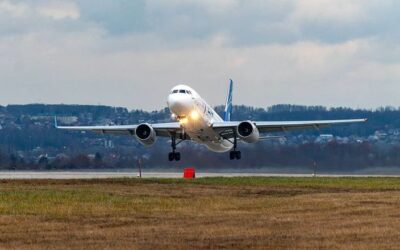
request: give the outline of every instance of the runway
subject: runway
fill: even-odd
[[[105,172],[75,171],[4,171],[0,173],[0,180],[33,179],[58,179],[62,180],[75,179],[96,179],[119,178],[139,178],[138,173],[134,172]],[[214,177],[314,177],[314,174],[309,174],[267,173],[223,173],[203,172],[199,172],[195,174],[197,178]],[[176,172],[142,172],[142,178],[182,178],[184,174]],[[400,177],[400,175],[389,175],[343,174],[318,174],[317,177],[333,177],[331,178],[340,177]]]

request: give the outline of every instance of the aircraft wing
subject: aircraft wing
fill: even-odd
[[[135,131],[138,125],[123,125],[101,126],[58,126],[55,120],[55,127],[58,129],[65,130],[86,131],[90,131],[102,134],[125,135],[135,135]],[[173,134],[181,134],[182,130],[178,121],[173,123],[163,123],[149,124],[156,132],[157,136],[164,137],[169,137]]]
[[[261,133],[276,132],[284,132],[293,130],[304,129],[318,129],[328,127],[332,125],[353,123],[366,122],[368,119],[349,119],[345,120],[319,120],[313,121],[257,121],[253,122]],[[228,131],[236,128],[241,122],[216,122],[211,126],[216,130],[220,132]]]

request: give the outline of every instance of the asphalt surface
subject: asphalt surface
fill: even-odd
[[[41,171],[5,171],[0,173],[0,180],[15,179],[80,179],[95,179],[118,178],[139,178],[138,173],[134,172],[96,172],[82,171],[78,172],[70,171],[49,171],[45,172]],[[196,177],[200,178],[207,177],[248,177],[252,176],[269,177],[313,177],[313,174],[290,174],[268,173],[196,173]],[[149,172],[142,173],[142,178],[182,178],[184,173]],[[316,176],[323,177],[400,177],[400,175],[368,175],[362,174],[358,175],[338,174],[322,174]]]

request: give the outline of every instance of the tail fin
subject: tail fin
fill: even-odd
[[[229,121],[231,120],[232,108],[232,99],[233,83],[232,79],[230,79],[230,83],[229,88],[227,99],[225,107],[224,120],[225,121]]]

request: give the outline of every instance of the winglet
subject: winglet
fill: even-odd
[[[57,117],[56,115],[54,118],[54,127],[57,128],[58,128]]]
[[[233,87],[233,83],[232,79],[230,79],[230,83],[227,98],[225,108],[224,117],[224,121],[231,121],[232,107],[232,97]]]

